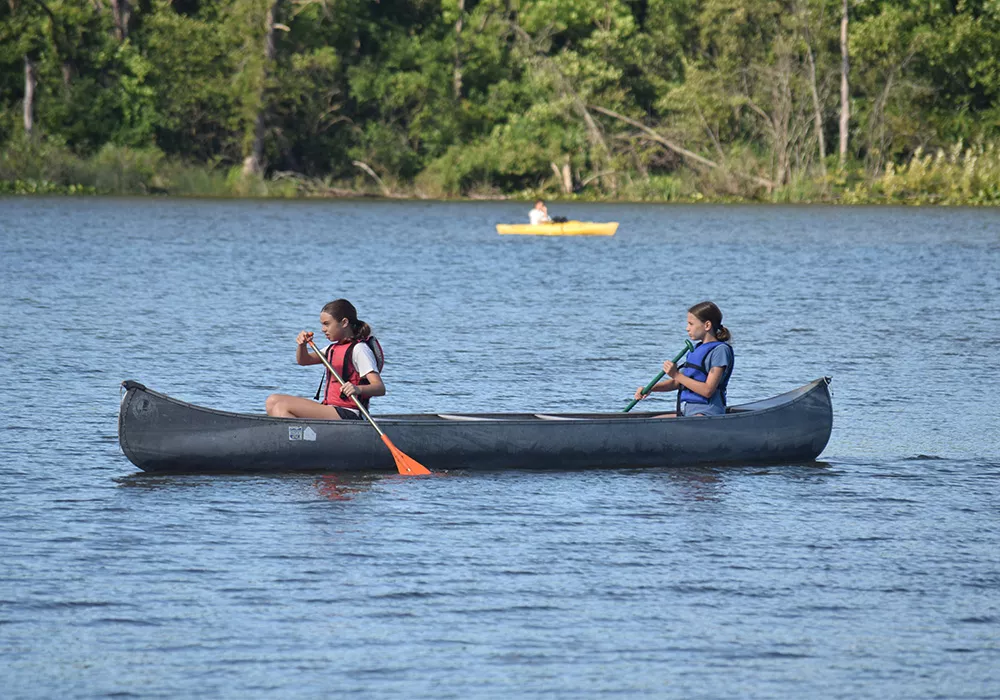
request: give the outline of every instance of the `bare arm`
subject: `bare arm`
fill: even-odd
[[[667,379],[656,384],[651,388],[651,392],[667,392],[677,390],[679,386],[675,379]]]
[[[707,399],[713,395],[718,387],[727,368],[724,366],[710,368],[706,381],[702,382],[698,381],[679,372],[673,378],[674,382],[690,390]]]
[[[321,364],[322,360],[318,355],[310,351],[307,344],[313,337],[313,332],[302,331],[297,336],[296,363],[303,366],[310,365]]]
[[[382,396],[386,394],[386,389],[382,380],[378,372],[373,371],[368,373],[364,378],[368,381],[367,385],[363,384],[355,385],[348,383],[341,389],[344,395],[349,397],[353,395],[359,398],[368,398],[378,396]]]
[[[651,388],[649,393],[658,392],[666,392],[673,391],[679,388],[677,382],[672,379],[667,379],[656,384]],[[643,394],[644,387],[637,387],[634,397],[637,400],[641,400],[650,394]]]

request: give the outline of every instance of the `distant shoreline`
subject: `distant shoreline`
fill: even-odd
[[[747,184],[747,177],[736,177],[734,173],[721,173],[721,184],[702,180],[699,173],[685,168],[668,175],[651,176],[623,170],[613,184],[593,185],[571,192],[552,185],[552,180],[540,180],[537,187],[508,192],[489,182],[454,193],[423,187],[419,176],[412,181],[392,181],[360,176],[350,179],[320,178],[284,171],[262,176],[245,176],[239,166],[211,166],[169,158],[157,150],[107,146],[96,157],[82,158],[63,150],[30,150],[17,156],[0,152],[0,195],[150,196],[265,199],[353,199],[431,201],[529,201],[540,198],[551,201],[574,202],[685,204],[790,204],[956,206],[1000,206],[1000,149],[993,145],[924,154],[918,150],[907,163],[897,166],[890,163],[880,175],[868,175],[860,162],[842,171],[831,169],[827,175],[798,179],[772,189]]]
[[[60,186],[53,183],[15,182],[0,181],[0,199],[42,197],[122,198],[190,200],[277,201],[333,201],[408,202],[473,203],[482,202],[505,202],[528,204],[539,198],[551,203],[580,204],[719,205],[789,206],[787,205],[946,207],[1000,207],[1000,195],[991,201],[942,199],[930,193],[906,198],[890,199],[883,197],[860,198],[851,196],[815,199],[774,197],[770,198],[723,197],[679,197],[668,199],[629,199],[618,197],[575,196],[517,193],[493,195],[473,195],[449,197],[433,197],[416,194],[399,194],[387,195],[363,190],[338,192],[334,194],[230,193],[99,191],[92,187],[81,185]]]

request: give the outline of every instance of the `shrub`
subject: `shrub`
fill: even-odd
[[[898,167],[890,162],[881,176],[857,185],[845,194],[845,199],[853,203],[870,202],[965,205],[1000,205],[1000,148],[994,143],[965,147],[959,141],[947,152],[940,148],[934,155],[918,149],[906,164]]]
[[[139,149],[107,143],[81,170],[78,181],[93,185],[98,191],[117,194],[142,194],[149,193],[151,189],[163,189],[162,183],[156,177],[166,157],[158,148],[150,147]]]

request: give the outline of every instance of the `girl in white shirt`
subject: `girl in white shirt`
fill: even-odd
[[[269,395],[266,401],[267,415],[279,417],[326,419],[360,419],[361,415],[351,397],[357,398],[366,408],[370,397],[385,395],[386,390],[379,373],[380,360],[376,358],[373,346],[377,346],[368,323],[358,320],[355,306],[345,299],[339,299],[325,305],[319,315],[323,333],[332,343],[323,354],[346,382],[344,387],[328,372],[324,384],[326,391],[322,402],[300,397],[281,394]],[[313,338],[313,332],[301,331],[297,337],[296,363],[303,366],[322,364],[320,356],[309,350],[308,344]]]

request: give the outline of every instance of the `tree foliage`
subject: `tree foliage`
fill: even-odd
[[[680,183],[734,195],[769,192],[809,178],[823,183],[838,136],[840,1],[834,0],[321,0],[149,0],[136,4],[122,21],[103,0],[8,0],[0,6],[0,142],[9,150],[25,136],[26,64],[35,68],[38,84],[29,106],[35,125],[32,136],[79,158],[95,157],[107,147],[159,153],[168,160],[233,168],[243,160],[258,123],[263,124],[263,158],[270,175],[332,182],[363,182],[373,174],[383,186],[442,196],[501,191],[543,191],[645,196],[661,182],[673,193]],[[946,151],[959,142],[978,150],[1000,137],[1000,5],[994,0],[852,0],[850,7],[851,108],[850,157],[871,176],[898,173],[917,154]],[[266,36],[273,36],[273,61],[265,57]],[[43,152],[32,146],[17,146],[18,153]]]

